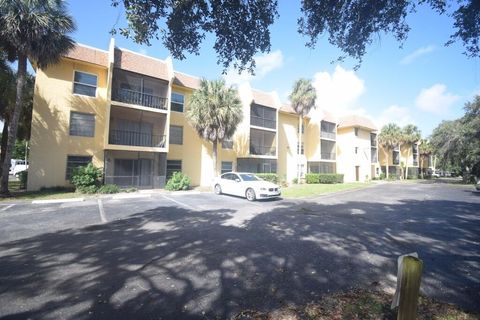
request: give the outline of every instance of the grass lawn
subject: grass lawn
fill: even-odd
[[[77,193],[64,189],[55,188],[51,189],[46,189],[38,191],[32,192],[28,192],[25,190],[20,188],[20,181],[9,181],[9,189],[12,196],[6,197],[0,197],[0,201],[30,200],[39,200],[56,199],[60,199],[80,197],[84,197],[87,195]]]
[[[288,187],[282,189],[282,196],[286,198],[291,198],[310,197],[325,194],[341,191],[355,189],[363,188],[367,186],[371,185],[371,183],[342,183],[340,184],[295,184]]]

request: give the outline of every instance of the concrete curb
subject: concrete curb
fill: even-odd
[[[125,199],[146,198],[149,198],[153,195],[149,193],[128,193],[126,194],[120,194],[114,195],[113,194],[112,199],[116,200]]]
[[[85,198],[67,198],[65,199],[58,199],[40,200],[34,200],[30,203],[35,204],[47,204],[64,203],[81,202],[85,201]]]

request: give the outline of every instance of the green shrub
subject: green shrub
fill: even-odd
[[[384,180],[386,177],[385,173],[382,172],[379,176],[380,181],[381,180]]]
[[[101,169],[97,168],[91,163],[86,166],[79,167],[74,169],[70,181],[75,187],[76,191],[83,193],[94,193],[93,190],[97,190],[100,183],[100,179],[102,175]]]
[[[98,193],[105,194],[110,194],[119,193],[120,191],[120,189],[117,185],[113,184],[105,184],[107,185],[103,185],[98,189]]]
[[[279,180],[278,175],[273,173],[259,173],[255,175],[262,179],[266,181],[268,181],[277,184]]]
[[[314,184],[318,183],[322,184],[326,184],[343,183],[344,175],[342,174],[325,174],[311,173],[306,175],[306,180],[307,184]]]
[[[20,182],[21,188],[25,189],[27,184],[28,176],[28,171],[26,170],[18,173],[18,175]]]
[[[298,184],[298,179],[296,176],[292,181],[293,184]]]
[[[134,187],[127,187],[129,188],[121,189],[121,192],[129,193],[138,191],[138,189]]]
[[[399,178],[400,177],[395,174],[389,174],[389,178],[387,179],[392,180],[398,180]]]
[[[170,191],[187,190],[189,189],[190,185],[190,180],[187,176],[180,172],[174,172],[172,176],[168,181],[166,184],[165,189]]]

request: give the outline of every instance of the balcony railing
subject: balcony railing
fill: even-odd
[[[145,93],[140,92],[132,90],[120,88],[114,88],[112,96],[112,100],[132,104],[139,105],[151,108],[167,110],[167,98]]]
[[[334,140],[336,139],[336,134],[335,132],[331,132],[321,131],[321,138],[324,138]]]
[[[110,130],[109,135],[109,144],[120,145],[134,146],[151,147],[157,147],[161,148],[165,147],[166,135],[154,135],[154,134],[122,130]]]
[[[275,147],[265,146],[260,146],[250,145],[250,154],[253,155],[264,155],[275,156],[276,154],[276,149]]]
[[[336,154],[334,153],[321,153],[321,159],[324,160],[335,160],[336,158]]]
[[[272,120],[264,118],[258,117],[251,115],[250,120],[250,124],[254,126],[262,127],[272,129],[276,129],[276,120]]]

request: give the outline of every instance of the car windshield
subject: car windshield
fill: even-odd
[[[262,180],[253,174],[240,174],[241,177],[243,181],[260,181]]]

